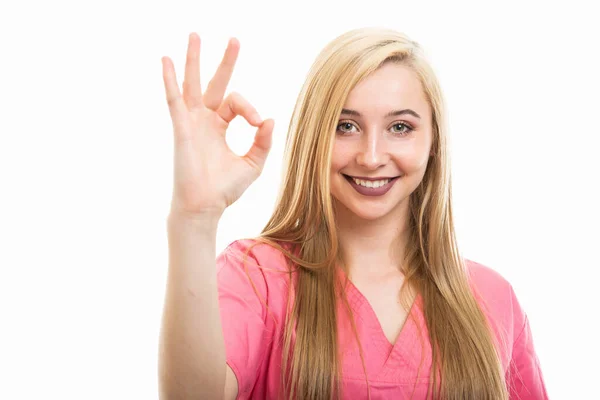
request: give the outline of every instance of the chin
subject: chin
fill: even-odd
[[[373,210],[367,210],[361,209],[363,210],[351,210],[356,217],[362,220],[369,221],[373,221],[378,220],[384,218],[388,215],[389,215],[389,211],[380,211],[380,212]]]
[[[374,204],[370,205],[351,203],[341,201],[336,198],[334,200],[337,204],[340,214],[353,218],[352,217],[367,221],[375,221],[386,217],[393,213],[399,204],[397,203],[391,204]]]

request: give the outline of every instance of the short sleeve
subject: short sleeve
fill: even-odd
[[[539,361],[535,351],[533,339],[531,330],[527,316],[520,306],[513,291],[513,306],[514,320],[519,321],[514,330],[515,338],[513,344],[512,356],[507,373],[507,382],[509,386],[510,400],[547,400],[548,397]]]
[[[246,260],[246,266],[244,266],[244,259],[247,247],[239,240],[229,245],[216,259],[218,292],[222,327],[224,336],[227,363],[235,373],[238,383],[238,394],[237,399],[248,399],[257,381],[261,366],[270,351],[273,334],[267,324],[267,311],[263,302],[267,301],[267,287],[264,274],[258,266],[258,262],[251,251]]]

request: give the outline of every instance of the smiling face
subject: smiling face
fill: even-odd
[[[331,165],[331,193],[341,213],[351,212],[361,219],[372,220],[392,216],[400,216],[408,210],[408,198],[421,182],[429,160],[432,142],[432,129],[431,108],[427,101],[420,81],[411,68],[389,61],[358,84],[348,95],[336,129]],[[350,177],[362,178],[357,182]],[[378,181],[367,182],[367,178]]]

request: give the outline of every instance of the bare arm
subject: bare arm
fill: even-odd
[[[254,107],[240,95],[234,92],[222,99],[233,71],[239,49],[239,42],[233,39],[229,42],[222,61],[203,94],[201,89],[199,68],[200,38],[195,34],[190,34],[182,94],[179,89],[172,61],[167,57],[162,58],[164,83],[169,110],[173,124],[174,142],[174,181],[170,215],[167,222],[169,249],[169,265],[159,345],[159,392],[161,400],[184,399],[233,399],[237,397],[238,383],[231,369],[226,364],[225,347],[218,299],[216,261],[216,237],[218,221],[224,210],[239,198],[246,189],[261,174],[270,146],[274,121],[261,119]],[[226,145],[225,136],[229,123],[239,114],[252,126],[257,128],[253,145],[244,156],[238,156]]]
[[[225,349],[219,309],[216,279],[216,236],[218,217],[211,214],[203,218],[190,218],[172,213],[168,218],[169,266],[160,340],[159,365],[160,399],[235,399],[237,395],[237,380],[225,361]]]

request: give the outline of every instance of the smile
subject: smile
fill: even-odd
[[[343,175],[346,179],[355,190],[359,193],[366,196],[381,196],[388,192],[394,184],[400,177],[388,178],[383,179],[374,181],[358,179],[347,175]]]

